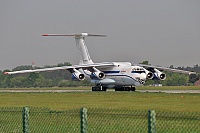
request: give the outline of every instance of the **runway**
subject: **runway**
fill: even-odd
[[[44,93],[57,93],[72,92],[93,92],[90,90],[0,90],[0,92],[21,93],[41,93],[39,92]],[[140,92],[147,93],[145,92],[152,93],[189,93],[196,94],[200,94],[200,90],[136,90],[136,92]],[[110,89],[108,90],[106,91],[108,92],[114,92],[114,89]],[[131,92],[129,93],[133,93],[135,92]]]
[[[144,92],[157,93],[161,92],[164,93],[196,93],[200,94],[200,90],[136,90],[139,92]]]

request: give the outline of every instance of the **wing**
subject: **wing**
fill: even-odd
[[[73,68],[78,69],[85,69],[93,67],[102,68],[114,66],[114,63],[110,62],[104,62],[102,63],[85,64],[78,65],[66,66],[59,67],[45,68],[41,69],[27,70],[16,71],[10,72],[4,72],[4,74],[15,74],[26,73],[37,72],[52,71],[58,70],[62,70],[75,69]]]
[[[157,66],[153,66],[149,65],[139,64],[139,66],[143,66],[145,68],[156,68],[156,69],[168,71],[180,73],[189,74],[189,75],[192,74],[196,74],[196,72],[186,71],[184,70],[174,69],[166,67]]]

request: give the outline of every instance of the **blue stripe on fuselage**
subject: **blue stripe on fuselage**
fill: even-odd
[[[119,73],[121,71],[102,71],[106,74],[110,74],[115,73]]]

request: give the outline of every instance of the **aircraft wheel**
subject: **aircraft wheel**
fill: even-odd
[[[115,91],[121,91],[120,88],[115,88]]]
[[[129,87],[124,87],[124,91],[130,91],[132,89]]]
[[[115,91],[118,91],[117,87],[116,89],[115,87]]]
[[[135,91],[135,87],[121,87],[119,88],[115,88],[115,91]]]
[[[97,87],[92,87],[92,91],[97,91]]]
[[[115,91],[125,91],[125,88],[123,87],[119,87],[121,88],[115,88]]]
[[[131,91],[135,91],[137,89],[135,87],[131,87]]]
[[[106,87],[98,86],[94,86],[96,87],[92,87],[92,91],[106,91],[108,89]]]
[[[93,87],[92,86],[92,91],[101,91],[99,87],[97,86]]]
[[[108,89],[106,87],[102,87],[102,90],[100,91],[106,91]]]

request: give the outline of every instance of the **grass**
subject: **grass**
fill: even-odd
[[[151,93],[129,92],[69,92],[67,93],[0,93],[1,100],[0,101],[0,107],[21,107],[25,106],[38,107],[45,107],[49,108],[53,110],[62,110],[75,109],[83,107],[88,108],[107,108],[116,109],[139,110],[147,110],[151,109],[163,111],[177,111],[196,112],[200,111],[200,94],[177,94],[155,93]]]
[[[196,112],[200,112],[200,94],[177,94],[137,92],[68,92],[64,93],[0,93],[0,109],[3,107],[24,107],[24,106],[49,108],[52,110],[57,110],[52,113],[48,111],[37,110],[37,108],[33,108],[37,112],[31,111],[30,116],[30,132],[80,132],[80,121],[79,110],[83,107],[88,108],[88,132],[147,132],[147,110],[151,109],[156,111],[157,131],[169,133],[174,132],[198,132],[200,129],[198,126],[199,122],[198,116],[192,117]],[[22,127],[21,120],[21,115],[20,108],[14,108],[10,111],[4,111],[0,110],[0,120],[2,128],[0,128],[0,132],[21,132]],[[61,88],[65,90],[70,88]],[[178,87],[179,90],[184,88]],[[47,90],[53,88],[46,88]],[[88,87],[83,89],[89,89]],[[175,111],[175,113],[170,111]]]

